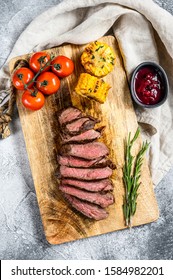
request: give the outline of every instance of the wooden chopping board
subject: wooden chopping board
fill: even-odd
[[[27,150],[41,215],[46,237],[49,243],[54,244],[58,244],[79,239],[123,229],[125,228],[122,208],[124,192],[124,188],[122,178],[122,170],[124,163],[124,142],[130,130],[133,136],[137,128],[137,120],[132,103],[121,56],[117,42],[113,36],[106,36],[99,40],[107,43],[114,49],[116,56],[116,63],[113,71],[103,79],[111,85],[106,102],[101,105],[98,103],[79,96],[75,94],[74,89],[80,73],[85,71],[80,62],[80,56],[86,45],[79,46],[73,45],[65,45],[47,51],[57,55],[61,54],[72,58],[75,64],[75,72],[69,77],[62,79],[61,83],[61,87],[57,94],[47,97],[45,106],[41,110],[34,112],[25,109],[21,103],[21,91],[17,95],[17,104]],[[59,136],[57,116],[59,110],[72,104],[86,113],[98,118],[101,120],[101,124],[106,126],[102,140],[110,148],[110,157],[117,167],[113,174],[112,178],[114,186],[115,204],[108,207],[109,215],[107,219],[99,221],[94,221],[87,218],[71,207],[63,198],[58,188],[58,182],[54,175],[58,166],[56,156],[59,149]],[[133,226],[137,226],[155,221],[159,217],[159,213],[151,178],[146,159],[144,159],[144,163],[142,167],[141,181],[142,181],[139,191],[137,211],[133,220]],[[15,58],[10,61],[10,71],[12,71],[17,60],[22,58],[28,59],[29,55],[19,57]],[[139,150],[142,139],[137,139],[133,152],[135,156]]]

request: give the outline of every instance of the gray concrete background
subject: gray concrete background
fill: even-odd
[[[173,259],[173,167],[155,190],[160,210],[160,218],[157,222],[143,226],[137,227],[131,230],[125,230],[60,245],[54,246],[49,245],[45,239],[42,226],[33,183],[18,114],[16,108],[14,118],[12,125],[12,137],[0,142],[0,194],[0,259],[107,259]],[[0,65],[2,66],[6,59],[15,41],[31,20],[51,6],[60,2],[60,0],[22,0],[5,0],[0,0]],[[157,4],[161,6],[173,14],[173,0],[156,0]],[[11,195],[16,191],[16,196]],[[19,189],[19,185],[24,186]]]

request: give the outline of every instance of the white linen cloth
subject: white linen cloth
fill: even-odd
[[[34,51],[45,49],[60,45],[65,42],[77,44],[83,44],[97,39],[105,34],[111,27],[120,47],[128,79],[134,68],[141,62],[150,60],[158,63],[167,71],[170,86],[169,95],[165,104],[158,108],[154,109],[146,109],[136,108],[138,122],[142,124],[142,132],[144,137],[149,139],[151,143],[149,153],[149,164],[154,184],[157,185],[169,169],[173,164],[173,151],[172,147],[173,131],[173,112],[172,108],[173,104],[173,17],[167,12],[158,6],[151,0],[86,0],[67,0],[49,9],[32,21],[18,39],[7,61],[7,62],[13,57]],[[9,84],[9,78],[8,65],[6,64],[0,71],[0,90],[4,89],[4,93]]]

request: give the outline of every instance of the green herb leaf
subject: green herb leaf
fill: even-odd
[[[95,50],[97,51],[105,46],[102,45],[100,46]]]
[[[18,73],[20,74],[17,74],[17,76],[19,79],[20,80],[24,79],[23,78],[23,74],[22,73]]]
[[[48,85],[48,81],[47,80],[43,80],[45,81],[41,82],[41,86],[45,87],[46,86]]]
[[[39,63],[42,64],[46,61],[45,60],[46,56],[41,56],[38,60]]]
[[[143,157],[145,153],[149,146],[148,142],[143,143],[141,148],[137,155],[134,163],[134,158],[131,154],[131,150],[134,143],[137,139],[140,133],[139,127],[131,140],[131,133],[129,133],[126,145],[125,158],[125,162],[123,170],[123,178],[125,190],[125,193],[123,206],[123,210],[126,226],[132,227],[132,216],[134,216],[136,212],[137,204],[138,190],[140,185],[141,169],[143,161]],[[134,164],[134,168],[132,171],[132,169],[133,164]]]
[[[53,66],[56,70],[60,70],[61,68],[61,64],[57,63],[59,64],[54,64]]]
[[[31,92],[31,96],[34,97],[36,97],[38,92],[38,90],[36,88],[35,90]]]

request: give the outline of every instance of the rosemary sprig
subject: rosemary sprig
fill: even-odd
[[[131,133],[129,133],[127,142],[126,146],[125,157],[125,164],[123,170],[123,178],[125,189],[125,194],[124,198],[123,209],[125,220],[125,225],[131,227],[132,225],[132,217],[135,214],[137,205],[138,190],[141,182],[140,183],[141,172],[141,168],[143,161],[143,157],[145,153],[148,148],[149,144],[147,141],[143,143],[141,148],[138,154],[137,154],[134,167],[133,166],[134,158],[131,153],[131,150],[134,143],[137,139],[140,133],[140,129],[138,128],[132,140],[131,139]]]

